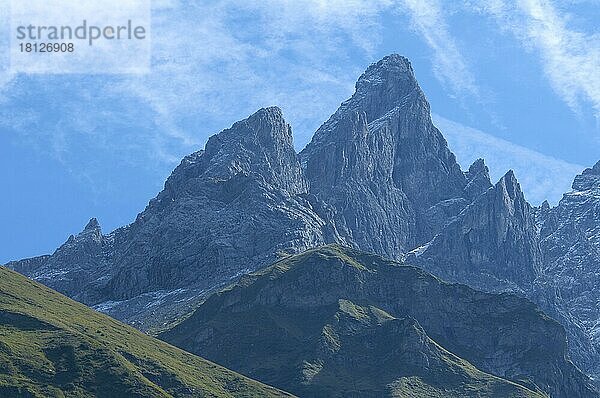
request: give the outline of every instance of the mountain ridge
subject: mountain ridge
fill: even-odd
[[[429,340],[481,370],[526,386],[536,385],[556,397],[594,397],[596,393],[591,386],[583,387],[589,381],[565,358],[567,349],[564,330],[558,323],[545,315],[530,302],[512,295],[482,293],[462,285],[446,283],[419,268],[400,264],[381,257],[334,245],[329,245],[283,259],[266,268],[243,277],[240,281],[211,296],[188,318],[159,337],[191,352],[200,353],[241,372],[300,395],[318,396],[319,383],[311,390],[312,381],[297,382],[302,369],[320,368],[317,374],[343,359],[335,359],[339,350],[365,346],[366,354],[347,352],[343,363],[360,363],[359,358],[394,361],[410,361],[404,368],[418,373],[402,376],[409,377],[439,374],[437,378],[445,379],[443,365],[428,357],[428,343],[400,343],[401,349],[393,341],[406,339],[424,342]],[[374,325],[386,324],[386,320],[395,320],[402,330],[410,324],[423,332],[389,335],[386,354],[372,354],[380,339],[373,338],[361,344],[359,335]],[[388,374],[389,369],[377,366],[378,371],[389,375],[388,384],[402,373],[403,366]],[[340,394],[344,387],[338,385],[329,396],[354,396],[349,392]],[[312,344],[318,344],[317,353],[302,351]],[[420,361],[427,364],[428,371],[418,371]],[[359,339],[355,343],[343,342],[344,337]],[[358,371],[348,379],[365,377]],[[513,319],[511,324],[504,323],[506,318]],[[473,396],[463,392],[456,396]],[[370,397],[368,390],[361,393]],[[436,382],[433,375],[429,382]],[[348,319],[347,314],[356,313]]]
[[[239,277],[285,256],[333,242],[401,260],[409,257],[421,266],[447,278],[491,292],[510,291],[532,299],[567,327],[572,359],[589,374],[600,377],[600,333],[593,323],[600,318],[594,311],[600,279],[593,262],[600,243],[598,212],[597,176],[600,162],[575,178],[574,191],[565,195],[559,206],[534,208],[525,199],[512,172],[493,185],[484,161],[477,161],[463,173],[441,132],[432,124],[429,105],[407,58],[393,54],[370,66],[357,81],[355,93],[318,129],[311,142],[298,154],[293,149],[291,129],[277,107],[264,108],[210,138],[204,149],[185,157],[167,180],[164,187],[132,224],[103,235],[98,223],[90,221],[84,232],[68,239],[54,254],[7,265],[76,299],[145,330],[157,330],[189,312],[209,294]],[[581,283],[573,283],[568,276],[573,269],[580,269]]]

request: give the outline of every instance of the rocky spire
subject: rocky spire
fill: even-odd
[[[318,129],[311,142],[301,153],[302,160],[306,167],[307,178],[317,191],[325,191],[349,178],[375,181],[390,180],[410,198],[426,206],[430,206],[442,200],[461,195],[466,180],[442,135],[432,124],[429,105],[415,78],[410,62],[404,57],[393,54],[370,66],[357,81],[355,93]]]
[[[510,170],[491,188],[481,195],[447,226],[428,244],[411,252],[408,261],[420,264],[435,274],[445,279],[470,285],[484,290],[493,291],[509,290],[527,292],[532,288],[532,284],[539,271],[541,258],[532,209],[525,199],[514,173]]]
[[[309,145],[302,151],[301,156],[308,158],[315,148],[342,136],[332,136],[331,131],[336,129],[341,134],[348,138],[352,131],[347,125],[337,126],[338,124],[353,118],[361,118],[353,114],[364,114],[362,120],[370,122],[378,119],[389,111],[395,108],[410,95],[421,98],[426,103],[424,96],[417,83],[411,64],[406,58],[396,54],[392,54],[371,65],[367,69],[359,78],[355,86],[355,92],[352,97],[342,103],[336,112],[318,129]]]
[[[592,168],[588,168],[583,171],[581,175],[576,176],[572,188],[577,191],[584,191],[592,189],[600,189],[600,160]]]
[[[212,137],[206,144],[205,152],[213,161],[207,172],[211,173],[221,167],[227,167],[229,171],[236,172],[240,171],[264,178],[266,182],[276,187],[287,190],[291,193],[298,193],[306,191],[306,187],[293,143],[291,127],[284,119],[281,109],[277,107],[270,107],[261,109],[246,119],[235,123],[232,127]]]
[[[71,236],[68,241],[81,240],[92,240],[99,243],[102,239],[102,232],[100,224],[96,218],[91,218],[81,232],[75,236]]]
[[[432,124],[429,105],[415,78],[412,67],[406,58],[393,54],[370,66],[357,81],[355,93],[318,129],[312,140],[300,154],[311,192],[334,207],[340,209],[338,223],[358,246],[397,258],[400,251],[412,248],[415,244],[428,240],[436,230],[423,227],[422,214],[439,202],[462,197],[467,181],[442,135]],[[378,242],[384,247],[373,247],[373,242]]]
[[[344,105],[350,110],[359,110],[365,112],[367,119],[371,121],[378,119],[388,111],[396,107],[407,96],[411,94],[421,95],[419,86],[415,78],[413,69],[408,59],[397,54],[392,54],[373,64],[360,76],[355,86],[356,91],[352,97],[342,105],[342,109]]]
[[[98,231],[102,232],[101,231],[101,228],[99,223],[97,219],[95,218],[91,218],[84,228],[83,232]]]
[[[550,202],[549,204],[548,200],[544,200],[540,207],[542,211],[546,212],[550,210],[551,209]]]
[[[480,158],[475,161],[469,168],[469,170],[464,174],[467,180],[467,184],[464,190],[466,194],[469,198],[474,199],[478,196],[492,187],[488,168],[485,164],[484,160]]]
[[[573,350],[572,355],[579,365],[593,375],[600,375],[600,309],[598,305],[600,295],[600,275],[598,266],[600,259],[600,161],[595,166],[586,169],[573,180],[573,191],[564,194],[558,205],[547,212],[547,216],[543,218],[540,232],[542,249],[544,254],[544,272],[548,278],[545,283],[550,289],[556,291],[562,302],[562,312],[567,314],[577,325],[585,330],[595,349],[591,349],[581,344]],[[575,338],[570,340],[579,343]]]

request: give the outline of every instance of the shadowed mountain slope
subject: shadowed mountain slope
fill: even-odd
[[[282,260],[263,270],[243,277],[239,282],[211,296],[188,318],[172,329],[161,334],[160,338],[262,381],[304,396],[408,396],[420,390],[424,396],[444,396],[470,397],[541,396],[532,391],[544,391],[554,397],[597,397],[588,379],[568,360],[565,333],[561,325],[546,316],[530,302],[512,295],[482,293],[462,285],[445,283],[418,268],[402,265],[382,258],[333,245],[311,250]]]

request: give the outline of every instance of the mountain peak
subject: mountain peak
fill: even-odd
[[[424,243],[431,239],[438,224],[424,213],[440,202],[452,199],[462,198],[467,181],[441,133],[436,129],[431,120],[429,105],[415,78],[410,62],[405,58],[395,54],[386,57],[367,68],[356,83],[356,90],[317,131],[308,145],[300,154],[311,192],[325,202],[342,210],[335,217],[338,228],[360,247],[398,258],[401,251],[415,246],[416,242]],[[427,219],[427,228],[415,228],[418,219]],[[474,185],[474,194],[481,190]]]
[[[99,223],[97,218],[95,217],[94,217],[90,219],[83,230],[86,231],[94,231],[98,229],[100,229],[100,223]]]
[[[569,391],[562,395],[554,394],[555,386],[561,383],[578,383],[581,376],[566,358],[566,340],[561,325],[540,313],[529,301],[510,295],[495,295],[478,292],[462,285],[446,283],[415,267],[401,265],[378,256],[331,245],[286,258],[268,267],[244,277],[235,284],[213,295],[201,304],[181,323],[160,335],[161,339],[192,353],[201,352],[207,359],[253,376],[262,382],[287,390],[298,396],[473,396],[473,391],[480,391],[467,380],[480,369],[502,375],[506,369],[518,369],[524,380],[552,388],[552,397],[576,396]],[[465,391],[437,390],[419,383],[415,394],[408,388],[392,391],[399,377],[436,381],[439,386],[457,385]],[[543,396],[497,387],[498,395],[526,397]],[[548,362],[535,363],[522,355],[523,349],[532,355],[544,355]],[[502,327],[502,356],[495,355],[498,349],[495,331]],[[465,373],[457,366],[443,370],[452,361],[469,362]],[[238,355],[245,349],[252,347],[252,355]],[[440,353],[446,346],[453,354]],[[351,385],[361,386],[359,390],[351,390]],[[556,370],[557,378],[549,369]],[[508,389],[517,384],[507,384]]]
[[[551,207],[549,202],[547,201],[549,200],[544,200],[540,206],[540,208],[544,211],[549,211]]]
[[[600,189],[600,160],[592,168],[588,168],[583,171],[580,175],[576,176],[572,186],[573,189],[577,191],[584,191],[594,189]]]
[[[492,186],[489,174],[489,170],[483,159],[479,158],[469,167],[469,170],[464,174],[467,180],[467,184],[464,190],[468,197],[473,199],[475,198],[492,187]]]
[[[392,54],[385,57],[379,61],[370,65],[357,81],[356,88],[358,90],[364,87],[369,87],[375,84],[387,83],[404,79],[410,79],[414,80],[414,73],[410,61],[406,58],[397,54]]]
[[[343,137],[333,137],[334,140],[348,140],[348,126],[338,126],[338,124],[346,122],[352,119],[361,119],[368,124],[382,117],[401,105],[416,105],[412,111],[419,114],[425,113],[429,118],[429,105],[417,82],[411,65],[408,59],[397,54],[392,54],[369,66],[356,82],[355,91],[351,97],[342,103],[335,113],[318,129],[309,145],[303,150],[301,155],[308,155],[313,149],[315,143],[331,141],[331,131],[339,128]],[[412,100],[406,98],[412,94]]]
[[[270,107],[262,108],[257,111],[245,119],[234,123],[231,128],[225,130],[220,133],[213,136],[207,144],[207,151],[212,138],[227,136],[235,136],[236,139],[242,138],[251,141],[255,140],[255,143],[261,145],[274,145],[274,141],[283,140],[285,144],[292,144],[292,139],[291,128],[284,119],[282,110],[275,105]]]
[[[513,201],[517,198],[524,200],[523,194],[519,183],[515,175],[513,170],[509,170],[499,181],[496,185],[497,188],[503,188],[503,192],[505,192]]]
[[[359,109],[365,112],[368,120],[370,122],[382,116],[386,113],[400,104],[403,98],[413,92],[419,87],[414,75],[414,72],[408,59],[397,54],[392,54],[369,66],[365,72],[361,75],[356,84],[356,91],[349,101],[350,109],[355,110]]]
[[[297,155],[294,148],[291,127],[285,120],[280,107],[272,106],[273,107],[262,108],[247,118],[233,124],[231,128],[225,130],[209,139],[205,148],[206,156],[212,159],[208,172],[211,168],[218,174],[225,170],[227,174],[250,173],[259,176],[269,183],[294,193],[302,192],[306,189]]]
[[[511,169],[506,172],[506,173],[499,181],[499,183],[506,184],[510,184],[513,186],[518,183],[516,176],[513,170]]]
[[[586,174],[591,174],[600,175],[600,161],[599,161],[591,168],[586,169],[583,173]]]
[[[260,180],[293,193],[305,192],[306,188],[298,158],[294,148],[291,127],[285,120],[280,107],[273,106],[260,109],[245,119],[235,122],[231,127],[211,136],[205,145],[205,149],[188,156],[173,173],[165,186],[169,192],[179,191],[190,179],[199,178],[215,179],[224,181],[237,176],[251,176],[256,180]]]
[[[281,109],[277,106],[268,106],[270,107],[265,107],[258,110],[253,114],[248,117],[247,120],[265,118],[275,121],[276,120],[283,120],[283,113]]]
[[[489,171],[485,163],[484,159],[480,158],[479,157],[469,168],[468,173],[473,176],[483,172],[487,172]]]
[[[82,232],[82,233],[93,232],[101,232],[101,228],[99,223],[97,219],[94,217],[95,218],[91,218],[84,228]]]

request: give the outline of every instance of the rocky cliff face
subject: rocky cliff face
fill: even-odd
[[[209,139],[204,150],[187,156],[166,181],[164,189],[131,224],[104,236],[96,220],[92,220],[80,235],[71,238],[50,257],[12,263],[8,266],[24,271],[27,275],[87,304],[143,327],[146,319],[163,321],[161,314],[172,312],[174,303],[192,301],[211,289],[275,260],[280,252],[298,252],[331,241],[337,241],[335,228],[325,222],[317,213],[324,205],[317,202],[307,194],[308,186],[293,146],[290,126],[284,120],[280,110],[274,107],[261,110]]]
[[[298,155],[293,150],[291,130],[278,108],[263,109],[209,139],[204,149],[186,157],[168,179],[163,189],[133,223],[105,235],[95,220],[51,255],[11,263],[9,266],[87,304],[146,330],[189,311],[209,292],[284,255],[329,243],[339,243],[400,260],[405,258],[445,278],[489,291],[511,291],[530,298],[567,327],[572,355],[576,363],[591,374],[600,375],[598,347],[598,265],[600,241],[599,164],[577,177],[571,193],[566,194],[558,207],[533,209],[525,200],[514,175],[509,173],[493,186],[483,159],[479,160],[463,173],[441,134],[430,121],[429,106],[407,59],[393,54],[370,66],[356,83],[356,92],[318,129],[309,145]]]
[[[278,108],[263,109],[209,139],[204,150],[187,156],[167,180],[165,188],[131,224],[105,236],[98,232],[95,245],[71,240],[49,258],[42,259],[30,268],[18,262],[11,264],[64,293],[129,322],[142,318],[161,319],[155,312],[168,301],[186,301],[276,259],[278,253],[295,253],[326,243],[336,242],[377,252],[399,259],[406,250],[426,241],[469,202],[470,196],[467,186],[477,173],[468,178],[460,169],[441,134],[431,123],[428,104],[414,77],[410,63],[403,57],[392,55],[369,67],[357,82],[355,94],[319,129],[313,140],[299,156],[293,150],[291,130]]]
[[[597,307],[591,302],[598,299],[593,286],[585,285],[597,283],[597,268],[590,257],[592,240],[587,236],[574,237],[572,229],[566,233],[571,220],[582,220],[567,209],[573,202],[566,199],[555,209],[550,209],[547,204],[538,209],[532,208],[526,201],[513,173],[509,172],[494,186],[481,194],[429,242],[407,254],[407,261],[415,263],[446,280],[465,283],[485,291],[516,293],[535,302],[567,328],[571,355],[575,362],[590,374],[598,375],[599,348],[594,339],[593,320],[598,318],[588,312]],[[595,214],[589,200],[583,200],[578,207],[580,213]],[[581,190],[564,196],[581,198]],[[593,179],[587,172],[585,180],[587,188]],[[600,220],[588,220],[587,225],[599,225]],[[580,273],[582,258],[588,270]],[[570,292],[572,302],[565,298],[565,290]],[[569,264],[565,261],[565,257],[576,259]],[[577,251],[579,256],[569,257],[573,250]],[[559,254],[558,244],[562,245],[563,253]],[[573,284],[584,284],[578,288],[573,288]],[[573,240],[581,242],[579,249]],[[561,281],[561,272],[565,278]]]
[[[430,387],[433,397],[439,386],[457,386],[448,396],[495,396],[488,391],[506,389],[499,396],[526,396],[536,390],[548,393],[553,397],[595,397],[597,393],[583,374],[566,359],[567,349],[564,329],[555,321],[547,317],[530,302],[507,294],[499,295],[482,293],[461,285],[445,283],[421,270],[338,246],[328,246],[282,260],[266,269],[242,278],[240,282],[210,297],[191,317],[161,336],[165,340],[262,381],[303,396],[386,396],[393,396],[390,385],[408,385],[414,379],[416,388]],[[521,388],[487,384],[479,371],[467,375],[466,368],[473,366],[480,370],[518,383]],[[399,396],[413,396],[409,389]]]
[[[600,352],[600,308],[598,304],[600,297],[600,161],[592,168],[586,169],[583,173],[575,178],[572,191],[564,195],[557,207],[551,209],[546,206],[537,212],[540,229],[541,245],[544,257],[544,284],[555,292],[559,309],[565,314],[589,336],[596,352]],[[591,373],[600,374],[600,362],[597,354],[590,359]]]
[[[279,251],[289,250],[295,252],[324,243],[327,230],[324,222],[315,212],[306,194],[307,185],[292,144],[291,130],[278,108],[266,108],[209,139],[204,150],[186,157],[168,179],[163,190],[137,218],[127,231],[128,239],[127,246],[119,249],[120,253],[116,264],[119,270],[108,284],[107,291],[111,299],[122,300],[150,291],[196,286],[208,289],[275,259]]]
[[[312,140],[300,154],[312,193],[336,209],[335,220],[338,231],[358,247],[387,255],[393,258],[400,258],[402,253],[420,243],[428,240],[440,226],[425,215],[432,207],[441,206],[448,200],[458,200],[463,207],[467,203],[462,197],[467,181],[441,134],[432,124],[428,103],[415,78],[409,60],[394,54],[370,66],[357,82],[355,93],[317,131]]]
[[[541,271],[541,254],[537,238],[532,208],[526,201],[514,174],[510,170],[498,183],[481,194],[427,244],[412,251],[409,255],[408,260],[420,265],[437,275],[449,281],[468,282],[473,286],[490,291],[517,291],[523,293],[532,291],[534,281]]]
[[[91,302],[102,298],[102,290],[110,277],[115,272],[113,260],[114,256],[114,233],[106,236],[102,234],[101,228],[97,220],[93,217],[79,234],[70,236],[65,243],[50,256],[45,256],[6,264],[10,267],[52,288],[66,293],[74,299],[84,302]]]

